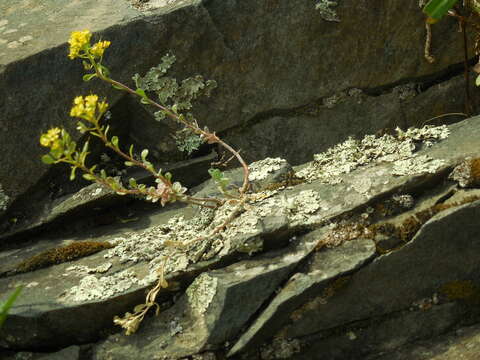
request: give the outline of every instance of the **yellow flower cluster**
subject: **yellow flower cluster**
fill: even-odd
[[[85,30],[83,31],[73,31],[68,42],[70,45],[70,51],[68,56],[70,59],[74,59],[80,55],[80,51],[87,45],[89,45],[90,41],[92,35],[89,30]]]
[[[41,135],[40,140],[40,144],[43,146],[48,147],[54,150],[60,147],[60,143],[59,136],[61,132],[62,131],[58,128],[53,128],[49,130],[48,129],[47,133]]]
[[[110,41],[99,41],[93,45],[90,51],[92,55],[93,55],[96,57],[102,57],[106,48],[108,48],[110,45]]]
[[[97,109],[98,111],[98,116],[100,116],[108,109],[108,104],[104,101],[98,102],[98,95],[89,95],[84,98],[81,96],[77,96],[74,100],[74,105],[70,112],[70,116],[75,117],[79,117],[84,119],[90,122],[97,122]]]

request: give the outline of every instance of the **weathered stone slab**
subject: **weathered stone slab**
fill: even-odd
[[[172,360],[197,353],[208,347],[217,347],[236,336],[241,329],[291,272],[313,249],[319,240],[318,234],[313,233],[292,241],[292,247],[272,252],[253,260],[239,262],[218,270],[204,273],[194,281],[174,306],[163,314],[145,324],[145,331],[126,338],[116,334],[95,348],[94,359],[103,360],[113,357],[117,359],[128,359],[134,355],[139,359],[151,359],[158,353],[158,348],[162,348],[162,354]],[[178,331],[167,331],[173,322]]]
[[[236,148],[245,149],[244,156],[248,162],[255,161],[269,157],[282,157],[293,165],[304,163],[311,159],[312,154],[319,153],[351,136],[358,138],[384,130],[391,131],[397,127],[405,129],[412,126],[421,127],[427,120],[442,114],[463,112],[465,100],[465,82],[463,74],[433,86],[419,93],[420,83],[410,83],[398,86],[381,95],[370,95],[358,88],[354,88],[334,94],[317,103],[257,119],[241,129],[226,130],[223,134],[225,140]],[[450,123],[466,118],[457,115],[438,119],[427,124]]]
[[[260,344],[271,335],[275,328],[284,322],[290,313],[323,285],[347,273],[356,271],[375,256],[376,252],[375,244],[370,239],[359,239],[354,241],[348,242],[339,247],[315,254],[310,258],[308,267],[312,271],[305,273],[295,273],[288,282],[274,298],[247,331],[246,330],[228,353],[229,357],[252,348],[254,346]],[[325,235],[326,230],[322,228],[305,235],[320,238]]]
[[[445,179],[446,171],[468,155],[479,155],[476,118],[451,126],[452,135],[442,141],[446,128],[433,129],[431,141],[441,141],[424,150],[411,154],[411,138],[426,136],[424,131],[400,134],[407,139],[399,145],[394,138],[383,138],[382,143],[376,138],[367,138],[379,146],[359,154],[354,151],[360,144],[348,141],[331,163],[322,163],[321,168],[314,166],[329,154],[317,155],[315,162],[296,172],[310,180],[294,186],[280,183],[264,184],[275,188],[254,194],[244,208],[233,200],[215,211],[167,208],[155,214],[155,222],[135,232],[116,234],[112,231],[109,238],[84,234],[69,240],[109,240],[117,245],[112,249],[68,263],[55,264],[35,271],[0,278],[1,301],[19,283],[27,285],[11,312],[11,316],[0,332],[1,346],[12,349],[54,348],[95,341],[110,327],[113,316],[122,314],[143,302],[145,292],[156,280],[158,270],[167,257],[166,272],[171,288],[163,292],[159,301],[172,301],[174,292],[182,291],[205,269],[220,268],[219,274],[244,257],[258,255],[285,247],[292,236],[307,233],[342,215],[346,217],[356,210],[362,214],[367,205],[380,198],[397,193],[419,193]],[[320,293],[312,304],[295,312],[296,326],[284,330],[293,337],[308,335],[367,317],[403,309],[418,296],[433,292],[439,277],[427,278],[424,283],[419,273],[410,273],[432,265],[427,260],[442,258],[450,253],[452,261],[463,265],[450,270],[451,262],[446,262],[447,279],[476,272],[473,257],[477,253],[465,237],[475,231],[478,202],[447,210],[428,222],[413,241],[398,251],[386,255],[357,271],[338,293],[325,300]],[[297,258],[291,248],[284,254],[286,267],[271,265],[276,283],[288,278],[287,268],[304,258],[305,253]],[[341,264],[338,272],[353,271],[372,256],[372,246],[359,249],[361,255]],[[437,249],[431,242],[439,230],[445,238],[449,236],[444,227],[456,232],[468,225],[458,242],[447,242]],[[235,294],[242,284],[253,284],[256,277],[234,272],[241,279],[239,283],[227,277],[217,281]],[[287,162],[281,161],[263,175],[273,174],[271,181],[282,180],[275,177],[288,169]],[[202,347],[206,341],[190,332],[191,344],[178,345],[191,355],[191,345]],[[223,329],[214,319],[222,319],[223,310],[211,318],[210,326],[204,321],[202,329]],[[220,227],[233,210],[236,216],[217,237],[209,231]],[[398,292],[411,291],[413,295],[383,294],[388,283],[397,286]],[[247,311],[252,314],[269,291],[265,291]],[[389,272],[409,275],[408,282],[403,278],[389,279]],[[405,158],[398,159],[392,150],[403,149]],[[247,322],[239,320],[228,325],[236,329]],[[377,296],[360,303],[356,300],[372,294]],[[187,324],[193,325],[198,318],[186,316]],[[221,336],[217,334],[211,345],[218,346]],[[19,251],[13,254],[23,260],[26,255]],[[300,286],[293,299],[302,297]],[[421,160],[415,167],[403,164]],[[463,211],[472,215],[460,221]],[[207,192],[213,189],[207,184],[201,188]],[[27,255],[38,254],[39,248],[35,248]],[[326,315],[322,312],[324,307],[333,310]],[[54,245],[60,245],[65,238],[59,238]],[[229,291],[225,291],[225,300],[229,301]],[[137,340],[143,344],[152,338]],[[25,334],[26,326],[33,330]],[[372,160],[384,159],[380,164]],[[431,258],[431,251],[439,257]],[[172,218],[173,214],[185,216]]]
[[[456,281],[478,277],[480,270],[478,260],[479,244],[476,240],[479,227],[477,220],[480,215],[480,200],[457,208],[448,209],[434,217],[424,225],[412,241],[399,250],[380,257],[371,264],[357,272],[347,283],[340,293],[333,295],[326,304],[319,296],[298,312],[296,320],[286,333],[286,337],[301,337],[353,321],[371,318],[407,308],[417,301],[438,292],[443,285]]]
[[[39,133],[56,124],[73,131],[74,124],[67,116],[73,97],[92,91],[108,97],[111,104],[115,104],[123,95],[95,81],[87,84],[81,82],[82,69],[79,63],[66,59],[66,41],[70,31],[86,28],[96,31],[96,36],[113,41],[105,60],[115,78],[131,84],[130,77],[134,72],[143,72],[157,63],[165,52],[172,50],[179,59],[172,73],[180,78],[199,73],[218,81],[219,88],[213,99],[199,105],[196,113],[201,124],[220,131],[243,125],[256,117],[283,109],[292,109],[352,87],[373,88],[394,84],[403,80],[434,76],[453,63],[462,62],[461,35],[455,31],[456,23],[448,19],[435,27],[434,36],[443,39],[434,46],[438,61],[431,66],[423,60],[424,18],[416,2],[397,1],[376,6],[374,12],[367,2],[341,2],[336,9],[342,22],[326,22],[316,10],[313,0],[303,0],[292,3],[267,0],[229,1],[205,1],[195,0],[157,3],[156,8],[144,14],[127,6],[127,2],[107,0],[97,1],[74,1],[65,6],[57,0],[51,0],[39,4],[34,1],[9,0],[2,2],[0,57],[0,87],[2,91],[0,108],[3,119],[0,131],[0,151],[3,155],[0,181],[11,202],[38,182],[48,169],[37,160],[43,151],[38,144]],[[395,36],[391,36],[391,28],[396,28]],[[375,29],[375,36],[371,36],[371,29]],[[136,129],[133,119],[131,129]]]
[[[9,226],[8,231],[1,233],[0,239],[0,243],[6,243],[9,237],[21,235],[30,230],[34,230],[46,225],[50,224],[60,219],[67,221],[67,217],[73,218],[79,216],[83,211],[84,217],[100,210],[104,213],[108,212],[108,208],[120,205],[131,199],[118,195],[111,189],[96,183],[94,183],[81,189],[76,193],[56,199],[50,203],[40,204],[32,204],[29,213],[23,214],[24,218]],[[187,160],[172,164],[166,164],[162,168],[164,173],[168,172],[172,173],[174,179],[187,186],[193,185],[207,178],[208,174],[206,170],[211,162],[216,158],[216,153],[212,152],[211,154],[194,159]],[[133,178],[139,183],[154,183],[153,176],[145,171],[127,172],[127,175],[121,178],[126,184],[129,178]]]
[[[81,351],[79,346],[74,345],[56,352],[52,353],[42,353],[20,352],[2,355],[0,350],[0,355],[5,356],[1,359],[8,360],[81,360]]]
[[[459,304],[447,303],[434,305],[429,309],[410,309],[369,320],[350,323],[340,328],[332,329],[313,336],[307,337],[298,342],[296,352],[289,358],[297,360],[324,359],[334,360],[353,359],[357,360],[366,359],[370,360],[377,359],[397,359],[397,353],[405,353],[403,349],[409,348],[408,344],[419,340],[437,337],[441,339],[443,333],[460,324],[467,318],[474,319],[468,309]],[[428,357],[427,354],[432,354],[435,347],[429,348],[422,347],[423,356],[418,359],[437,359],[437,357]],[[271,353],[275,354],[275,349],[267,346]],[[417,359],[417,357],[405,357],[405,359]],[[435,343],[435,339],[426,341]]]
[[[480,329],[479,325],[474,325],[454,330],[432,339],[420,341],[410,345],[403,346],[396,351],[374,356],[368,358],[368,360],[408,360],[412,359],[425,360],[455,360],[459,359],[466,360],[476,360],[480,351]]]

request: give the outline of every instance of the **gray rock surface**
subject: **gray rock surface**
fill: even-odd
[[[412,359],[425,360],[455,360],[459,359],[466,360],[476,360],[480,351],[480,329],[478,325],[473,326],[465,327],[447,333],[430,340],[420,341],[397,350],[395,352],[372,356],[367,360],[382,360],[386,359],[397,360],[408,360]]]
[[[199,73],[218,82],[219,87],[212,99],[199,104],[196,113],[201,123],[219,132],[254,125],[259,118],[270,117],[278,111],[295,109],[351,88],[372,89],[392,86],[400,82],[415,81],[444,75],[449,65],[462,62],[460,35],[453,21],[447,20],[436,26],[434,35],[443,41],[434,44],[438,62],[430,66],[423,58],[424,29],[422,14],[416,2],[399,1],[378,5],[373,12],[367,2],[341,2],[336,9],[341,22],[325,21],[311,0],[289,3],[268,0],[228,1],[154,1],[147,12],[130,7],[126,1],[71,1],[67,6],[55,0],[38,3],[34,1],[6,0],[1,3],[0,72],[1,104],[0,150],[3,154],[0,181],[11,202],[40,181],[48,169],[37,160],[44,151],[38,143],[39,134],[52,126],[61,125],[72,131],[75,125],[67,116],[73,97],[93,91],[107,97],[113,106],[123,95],[97,82],[82,83],[82,69],[78,62],[67,59],[66,41],[70,31],[88,27],[99,37],[113,41],[105,60],[115,78],[131,84],[130,76],[137,72],[142,73],[156,64],[168,50],[172,50],[179,59],[172,73],[180,78]],[[347,133],[357,133],[354,129],[342,128],[339,139]],[[130,129],[135,132],[135,120],[132,116]],[[385,125],[381,119],[373,127],[380,128]],[[375,28],[375,36],[371,35],[370,30]]]
[[[424,20],[417,2],[394,1],[373,6],[366,1],[321,1],[315,12],[315,1],[227,0],[74,1],[64,5],[55,0],[4,0],[0,6],[0,149],[3,155],[0,170],[0,216],[6,210],[9,226],[0,229],[0,303],[19,285],[24,287],[0,332],[0,358],[13,359],[131,360],[300,359],[383,359],[397,352],[398,359],[413,357],[430,360],[442,352],[445,360],[473,356],[478,336],[476,327],[466,329],[463,338],[442,333],[480,322],[479,242],[480,192],[475,176],[480,177],[479,118],[471,118],[448,127],[391,132],[393,127],[417,125],[441,113],[462,111],[464,84],[461,73],[462,49],[456,23],[449,18],[434,27],[435,64],[427,64],[423,58]],[[160,123],[150,124],[152,113],[134,100],[97,82],[82,83],[80,64],[66,59],[68,32],[89,27],[99,37],[113,41],[104,60],[116,78],[131,85],[131,75],[156,65],[169,49],[178,58],[170,73],[179,80],[198,73],[219,83],[212,98],[200,100],[194,110],[200,123],[219,133],[241,150],[249,164],[251,187],[245,202],[233,199],[214,210],[179,204],[157,207],[137,201],[128,202],[99,187],[66,183],[59,175],[61,167],[46,168],[37,160],[43,152],[38,143],[40,133],[57,124],[71,130],[76,126],[67,116],[73,97],[91,91],[107,97],[112,107],[112,131],[118,131],[123,142],[152,148],[151,156],[165,170],[176,169],[175,179],[183,181],[195,196],[221,196],[218,187],[204,173],[214,159],[203,148],[192,160],[178,153],[169,134],[171,126]],[[133,324],[146,305],[152,307],[135,333],[127,336],[115,324]],[[226,170],[232,190],[242,184],[242,169]],[[469,167],[469,187],[464,187],[451,172],[464,172]],[[460,345],[447,350],[429,337]],[[161,285],[157,298],[150,299],[151,291]],[[427,353],[418,347],[418,341],[426,341]],[[94,148],[92,156],[100,156],[101,150]]]
[[[478,262],[476,244],[480,199],[479,189],[457,189],[447,173],[468,156],[479,157],[477,117],[451,126],[446,139],[446,128],[398,133],[398,140],[386,137],[372,149],[362,148],[363,161],[348,153],[363,143],[350,141],[331,151],[341,151],[332,164],[324,163],[319,173],[316,165],[329,155],[316,155],[314,161],[295,168],[297,180],[303,176],[307,181],[292,184],[288,172],[291,168],[286,161],[270,158],[251,165],[252,179],[260,190],[218,237],[205,235],[238,207],[228,203],[214,213],[187,207],[168,207],[147,212],[143,221],[114,224],[104,229],[89,228],[69,236],[47,232],[31,243],[19,244],[1,252],[0,301],[17,285],[26,286],[0,333],[0,346],[11,351],[57,350],[61,347],[91,343],[90,355],[95,359],[155,358],[160,348],[165,358],[180,359],[209,351],[218,354],[230,352],[231,358],[308,358],[322,350],[333,359],[350,354],[356,343],[346,339],[360,338],[368,344],[361,356],[387,351],[424,337],[435,336],[468,318],[476,321]],[[145,292],[155,283],[159,269],[166,272],[167,288],[162,290],[157,300],[162,309],[158,317],[147,317],[136,334],[128,336],[121,334],[111,335],[113,316],[122,316],[144,301]],[[88,241],[109,242],[115,247],[66,262],[57,262],[58,254],[67,254],[71,246]],[[379,248],[377,234],[389,237],[399,237],[401,241],[391,249]],[[210,180],[194,190],[202,195],[215,193]],[[382,233],[377,226],[388,223],[401,231]],[[227,173],[234,183],[241,181],[242,173],[236,170]],[[46,255],[56,261],[38,267],[38,258]],[[399,325],[403,333],[386,333],[380,340],[378,334]],[[413,216],[423,220],[417,227],[404,221]],[[414,143],[419,150],[411,154],[406,150]],[[427,329],[413,319],[423,316]],[[14,273],[18,268],[30,270],[24,273]],[[406,153],[398,159],[398,149]],[[385,156],[379,161],[377,150]]]
[[[295,166],[310,160],[312,154],[321,152],[351,136],[358,138],[381,131],[391,131],[397,127],[406,128],[413,126],[421,127],[428,120],[441,114],[462,113],[465,100],[465,81],[462,74],[453,78],[432,86],[420,92],[421,83],[409,83],[395,87],[379,95],[370,95],[357,88],[339,92],[318,102],[292,110],[264,116],[248,123],[248,126],[227,130],[223,134],[226,141],[237,148],[245,149],[245,158],[250,162],[269,157],[281,156]],[[437,119],[427,124],[453,123],[465,118],[465,116],[454,115]]]

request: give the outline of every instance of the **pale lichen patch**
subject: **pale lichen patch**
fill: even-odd
[[[250,174],[249,175],[249,180],[251,181],[262,180],[266,178],[270,174],[280,169],[288,164],[286,160],[281,158],[266,158],[255,162],[249,165]]]
[[[94,275],[88,275],[82,278],[78,286],[74,286],[58,299],[59,301],[65,303],[75,302],[74,303],[98,300],[102,300],[110,298],[127,290],[138,281],[135,273],[130,270],[126,270],[109,276],[105,276],[98,278]]]
[[[446,138],[450,132],[446,126],[433,127],[426,126],[420,129],[410,129],[403,131],[397,127],[397,137],[386,134],[380,137],[368,135],[361,140],[350,138],[344,142],[333,147],[322,153],[314,155],[314,161],[308,166],[297,172],[297,176],[308,181],[319,180],[324,183],[335,184],[342,182],[341,175],[347,174],[361,166],[376,162],[394,162],[406,160],[413,158],[417,143],[423,143],[427,146],[431,146],[435,142]],[[411,169],[411,174],[434,171],[440,166],[440,160],[433,161],[424,157],[418,157],[417,159],[397,165],[398,172],[404,175],[407,168]],[[417,161],[425,159],[428,163],[422,167]],[[402,167],[405,171],[400,170]]]
[[[207,274],[203,273],[195,279],[193,283],[189,287],[186,291],[188,301],[192,308],[200,314],[204,314],[207,310],[217,291],[218,279]]]
[[[318,0],[317,5],[316,3],[316,8],[319,12],[321,17],[326,21],[339,22],[340,20],[337,13],[336,12],[333,8],[339,5],[337,1],[327,0]]]
[[[396,161],[391,174],[400,176],[405,175],[409,175],[421,173],[434,173],[438,171],[444,164],[445,166],[445,161],[440,159],[433,159],[426,155],[416,156],[408,159]]]
[[[0,185],[0,213],[6,209],[9,203],[9,196],[6,195],[2,188],[1,183]]]
[[[87,267],[89,266],[79,265],[75,265],[71,266],[66,269],[67,271],[75,273],[79,275],[93,274],[96,273],[105,273],[113,266],[111,262],[107,262],[93,268]]]

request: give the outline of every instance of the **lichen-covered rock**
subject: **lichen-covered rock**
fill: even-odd
[[[15,0],[4,0],[0,22],[5,29],[0,40],[0,77],[2,125],[0,129],[0,150],[3,156],[0,178],[6,193],[13,201],[27,191],[39,191],[44,185],[32,188],[48,170],[38,159],[43,151],[37,141],[39,133],[54,125],[63,125],[74,134],[75,123],[67,116],[73,97],[93,90],[108,97],[109,104],[115,105],[124,95],[97,81],[82,83],[82,65],[67,59],[66,42],[71,31],[89,27],[97,37],[110,40],[112,44],[104,60],[115,78],[128,83],[135,72],[143,73],[156,64],[169,49],[179,59],[173,73],[181,77],[201,74],[218,82],[219,87],[212,99],[197,108],[196,114],[201,124],[220,132],[256,124],[261,119],[290,112],[350,88],[375,89],[396,84],[407,78],[411,81],[436,74],[463,60],[462,41],[454,22],[444,21],[436,26],[434,35],[443,41],[435,43],[436,63],[430,65],[423,59],[424,17],[416,2],[397,1],[378,5],[374,9],[364,2],[338,1],[338,7],[329,1],[319,1],[320,11],[315,10],[315,1],[277,2],[269,0],[225,1],[178,0],[174,1],[153,1],[146,12],[130,7],[127,1],[100,0],[73,1],[66,8],[60,0],[23,7]],[[131,138],[143,138],[135,134],[137,126],[142,133],[149,123],[131,113],[126,119],[131,121],[130,126],[119,116],[111,120],[133,133]],[[293,120],[281,136],[286,136],[297,128],[300,139],[313,132],[311,128]],[[353,133],[347,123],[339,128],[334,141]],[[157,129],[160,133],[148,134],[155,147],[159,138],[165,139],[164,129]],[[316,122],[325,122],[331,114],[315,118]],[[272,145],[262,141],[262,146],[268,151]],[[429,103],[429,107],[437,106],[438,98]],[[38,28],[44,29],[41,37],[36,35]],[[303,147],[296,146],[295,152],[305,151]],[[372,131],[382,127],[374,123]],[[391,28],[398,29],[392,37]],[[263,154],[277,156],[283,154]]]
[[[247,356],[252,348],[274,336],[284,354],[301,358],[310,352],[303,339],[329,336],[332,328],[347,334],[349,340],[360,336],[349,325],[380,318],[387,320],[394,312],[405,316],[407,309],[424,310],[450,303],[465,302],[464,314],[471,314],[470,302],[476,301],[477,285],[471,278],[478,270],[476,234],[480,196],[477,188],[456,189],[456,183],[448,180],[448,171],[468,157],[479,158],[479,130],[477,118],[449,126],[448,138],[444,127],[401,132],[399,138],[367,137],[365,142],[377,144],[357,151],[363,140],[351,141],[320,156],[312,162],[294,170],[301,174],[314,174],[308,181],[298,181],[298,174],[292,174],[271,188],[248,194],[244,201],[233,200],[214,210],[199,211],[193,207],[168,206],[147,212],[140,223],[115,224],[105,230],[90,227],[68,237],[54,228],[30,242],[0,251],[0,294],[7,294],[17,285],[25,285],[0,333],[0,347],[12,350],[54,350],[74,344],[96,342],[92,350],[98,360],[113,357],[127,360],[141,356],[151,360],[162,349],[164,355],[176,359],[208,351],[219,352],[231,350],[234,357]],[[156,300],[161,311],[158,317],[146,316],[137,332],[129,337],[118,333],[99,343],[105,331],[111,331],[113,317],[155,306],[151,297],[145,306],[145,292],[163,278]],[[10,272],[17,266],[44,253],[56,261],[56,251],[82,240],[105,242],[115,246],[92,255],[65,257],[66,262],[51,262],[22,273]],[[441,159],[445,164],[433,173],[426,171],[395,175],[391,171],[400,159],[386,148],[398,149],[405,140],[408,146],[405,157]],[[349,172],[341,171],[333,184],[324,180],[315,161],[330,157],[323,165],[334,167],[336,154],[340,154],[339,165],[354,162]],[[268,159],[257,171],[275,176],[275,171],[288,168],[286,161]],[[212,190],[213,179],[195,189],[193,195]],[[259,351],[269,357],[277,356],[266,343]],[[242,180],[241,170],[229,172],[233,181]],[[439,138],[429,147],[423,145],[432,139],[425,132]],[[375,139],[383,139],[389,146],[382,147]],[[455,323],[459,317],[452,317],[449,324]]]

